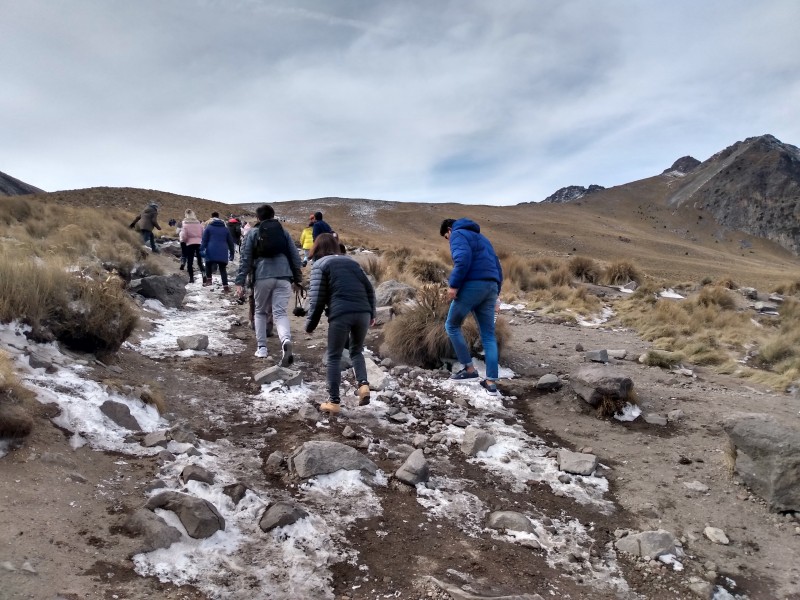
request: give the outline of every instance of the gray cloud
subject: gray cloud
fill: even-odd
[[[28,0],[24,3],[0,0],[0,112],[1,118],[0,170],[49,191],[102,185],[145,187],[232,202],[270,201],[331,195],[407,200],[503,204],[539,200],[564,185],[613,185],[656,174],[684,153],[703,159],[739,139],[768,132],[796,144],[800,130],[794,112],[800,98],[800,66],[794,29],[800,18],[800,5],[792,0],[643,3],[619,0],[558,2],[453,0],[449,2],[213,0],[113,2]]]

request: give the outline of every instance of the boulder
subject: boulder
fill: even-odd
[[[665,554],[676,554],[675,539],[671,533],[665,530],[660,530],[654,531],[646,531],[636,534],[626,536],[616,541],[615,545],[618,550],[637,556],[647,556],[653,559]]]
[[[461,450],[468,456],[473,456],[480,452],[485,451],[496,443],[494,436],[488,432],[473,426],[467,426],[464,435],[461,445]]]
[[[597,407],[604,397],[624,401],[628,399],[633,388],[632,380],[612,367],[604,365],[588,365],[580,368],[570,377],[570,382],[576,394],[593,407]]]
[[[411,286],[402,283],[395,280],[390,280],[382,283],[375,289],[376,299],[376,303],[377,307],[390,306],[416,297],[416,289]]]
[[[790,427],[769,415],[757,413],[737,413],[726,418],[723,425],[735,453],[735,469],[752,491],[765,500],[772,511],[800,511],[800,430]]]
[[[378,306],[376,310],[375,325],[382,325],[388,323],[392,318],[394,314],[394,309],[390,306]]]
[[[207,538],[213,535],[216,531],[225,529],[225,520],[214,506],[208,501],[190,495],[172,491],[165,491],[150,498],[144,507],[152,510],[159,508],[171,511],[176,514],[187,531],[188,535],[193,538]]]
[[[136,418],[132,415],[128,406],[123,403],[110,400],[106,400],[100,407],[100,411],[116,424],[131,431],[140,431],[141,427]]]
[[[487,523],[487,527],[493,529],[503,529],[531,533],[535,533],[535,529],[532,523],[524,514],[513,511],[495,511],[488,516]]]
[[[602,363],[607,363],[609,359],[608,351],[604,349],[598,350],[592,350],[585,352],[584,356],[586,361]]]
[[[187,465],[182,471],[180,477],[182,483],[186,484],[188,481],[193,480],[211,485],[214,481],[215,477],[213,473],[198,465]]]
[[[177,337],[177,344],[180,350],[188,350],[201,351],[208,348],[209,340],[208,335],[199,334],[194,335]]]
[[[152,298],[160,301],[164,306],[174,308],[180,308],[186,294],[185,282],[181,276],[176,274],[166,276],[156,275],[142,278],[135,287],[135,291],[146,298]]]
[[[245,495],[248,489],[247,486],[241,483],[236,483],[227,485],[223,489],[223,493],[229,497],[230,497],[234,505],[238,505],[238,504]]]
[[[266,509],[259,521],[259,526],[265,533],[275,528],[290,525],[308,516],[307,512],[289,502],[282,502],[275,503]]]
[[[167,548],[172,544],[180,540],[182,536],[181,532],[176,528],[167,524],[162,518],[146,508],[140,508],[129,516],[122,525],[123,530],[134,536],[142,538],[140,545],[132,554],[151,552],[158,549]]]
[[[544,391],[554,391],[558,390],[562,387],[562,383],[559,377],[553,374],[546,374],[539,378],[536,385],[536,389]]]
[[[331,473],[341,470],[362,470],[374,475],[377,471],[377,466],[370,460],[353,448],[341,443],[330,441],[312,440],[305,443],[289,457],[288,461],[290,470],[297,476],[304,479],[318,475]]]
[[[558,461],[559,469],[568,473],[580,475],[591,475],[595,470],[597,466],[598,460],[595,455],[586,453],[573,452],[562,448],[558,453]]]
[[[405,462],[395,474],[396,478],[404,483],[413,486],[427,481],[429,477],[429,467],[422,449],[418,449],[411,453],[411,454]]]
[[[168,432],[164,430],[147,433],[142,442],[142,446],[149,447],[160,446],[166,448],[170,440],[168,436]]]
[[[367,374],[371,389],[377,391],[383,391],[387,386],[389,379],[389,374],[379,366],[369,357],[364,356],[367,370]]]
[[[260,385],[272,383],[281,379],[285,386],[289,387],[302,384],[302,372],[296,371],[276,365],[258,372],[254,377],[254,381],[256,385]]]

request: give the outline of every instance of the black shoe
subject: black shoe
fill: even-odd
[[[449,378],[455,380],[463,380],[474,379],[479,377],[477,370],[469,371],[465,368],[454,374]]]
[[[185,263],[181,263],[179,267],[179,270],[184,270],[185,268]]]
[[[481,380],[480,383],[481,387],[489,394],[494,396],[498,395],[498,388],[494,383],[490,383],[486,380]]]

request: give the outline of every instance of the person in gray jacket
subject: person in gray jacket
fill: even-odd
[[[324,311],[328,317],[327,362],[327,379],[329,400],[320,405],[320,410],[335,414],[340,410],[341,355],[349,339],[349,350],[357,382],[356,394],[359,398],[359,406],[370,404],[370,392],[365,361],[363,354],[364,342],[369,327],[375,324],[376,302],[374,290],[362,268],[353,258],[341,254],[339,241],[330,233],[323,233],[316,238],[310,255],[313,261],[309,291],[309,306],[305,329],[308,334],[315,330]]]
[[[267,316],[270,306],[275,327],[280,340],[282,353],[280,365],[285,367],[293,363],[293,357],[288,306],[292,290],[299,291],[302,280],[301,261],[297,250],[291,237],[274,217],[274,209],[268,205],[262,205],[255,210],[260,225],[251,229],[242,242],[239,267],[235,280],[237,297],[244,297],[244,287],[248,274],[252,269],[255,306],[254,315],[257,349],[254,355],[259,358],[267,358]]]

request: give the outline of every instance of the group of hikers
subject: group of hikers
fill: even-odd
[[[256,209],[257,224],[242,227],[239,241],[216,211],[207,223],[201,223],[191,209],[187,209],[180,227],[181,244],[190,282],[194,281],[193,261],[196,257],[201,272],[205,256],[204,285],[210,285],[213,268],[219,267],[224,292],[229,292],[227,266],[239,246],[240,257],[235,279],[235,296],[243,300],[248,286],[252,291],[253,314],[256,342],[255,358],[268,358],[267,339],[273,323],[280,342],[281,366],[292,365],[294,358],[288,309],[291,295],[304,293],[302,268],[312,263],[304,330],[309,335],[316,329],[324,312],[328,320],[327,349],[327,382],[328,400],[320,405],[320,410],[335,414],[340,412],[341,359],[344,348],[348,348],[357,384],[355,391],[360,406],[369,404],[371,394],[363,352],[367,331],[375,324],[376,300],[374,287],[358,262],[346,253],[346,249],[320,211],[312,214],[300,237],[303,258],[290,234],[275,217],[274,208],[265,204]],[[450,378],[460,381],[479,379],[479,385],[491,395],[496,395],[499,370],[495,323],[503,277],[501,264],[491,243],[480,231],[480,226],[472,220],[447,218],[440,223],[440,236],[448,240],[454,267],[448,279],[448,297],[451,302],[444,328],[463,367]],[[485,355],[486,373],[481,379],[461,330],[463,322],[471,312],[477,322]],[[155,218],[158,206],[153,202],[131,226],[140,221],[143,240],[155,249],[152,228],[160,229]]]

